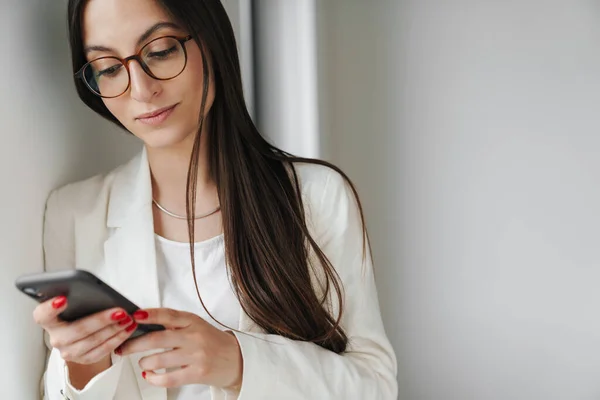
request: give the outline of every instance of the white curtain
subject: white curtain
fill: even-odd
[[[277,146],[298,156],[319,157],[320,153],[317,76],[316,16],[315,0],[253,0],[253,14],[256,120],[260,130]]]
[[[250,114],[255,117],[254,65],[253,44],[253,28],[252,5],[252,0],[221,0],[228,14],[236,34],[243,84],[244,93],[246,101]]]

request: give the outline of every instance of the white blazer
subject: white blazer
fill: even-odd
[[[296,341],[265,333],[242,310],[238,328],[243,334],[236,333],[243,356],[243,383],[240,393],[229,393],[217,388],[211,388],[212,400],[237,399],[241,400],[290,399],[329,399],[392,400],[397,398],[397,367],[395,354],[386,336],[381,318],[371,261],[363,262],[361,226],[356,204],[350,189],[339,174],[325,167],[306,164],[297,164],[309,229],[317,242],[339,274],[345,291],[342,325],[349,338],[348,350],[340,356],[309,342]],[[53,192],[48,199],[44,227],[44,250],[47,270],[78,268],[91,271],[142,308],[161,307],[156,267],[151,185],[147,156],[145,149],[128,163],[105,175],[68,185]],[[166,389],[149,385],[142,377],[138,361],[148,352],[122,357],[113,355],[113,367],[97,376],[81,391],[74,390],[68,382],[65,364],[58,351],[48,344],[50,352],[43,383],[46,400],[64,400],[63,394],[71,400],[167,400]],[[313,275],[317,294],[321,276]],[[337,306],[330,309],[337,315]]]

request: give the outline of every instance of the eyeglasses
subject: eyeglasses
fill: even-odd
[[[82,79],[90,91],[103,98],[115,98],[126,92],[130,86],[130,74],[128,65],[131,60],[137,60],[146,74],[157,80],[170,80],[181,74],[187,65],[187,55],[185,43],[192,39],[191,35],[183,38],[172,36],[161,37],[153,40],[142,47],[138,53],[124,59],[112,56],[102,57],[88,62],[74,75],[78,78]]]

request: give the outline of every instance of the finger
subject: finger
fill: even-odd
[[[139,365],[142,370],[147,370],[152,371],[161,369],[182,367],[187,365],[191,362],[189,353],[182,349],[175,349],[153,354],[139,359]]]
[[[64,323],[57,316],[67,308],[67,298],[64,296],[59,296],[41,303],[34,309],[33,316],[35,322],[45,328],[50,328]]]
[[[127,318],[119,322],[111,324],[82,339],[71,344],[61,352],[64,359],[64,353],[68,353],[71,357],[76,358],[82,357],[96,348],[105,345],[103,344],[124,330],[127,338],[132,331],[126,331],[126,329],[129,329],[134,322],[131,317],[127,317]],[[111,352],[115,349],[113,348],[108,351]],[[121,344],[120,342],[115,348]]]
[[[162,373],[156,373],[152,371],[143,371],[142,375],[146,380],[149,383],[154,386],[169,388],[182,386],[193,382],[193,373],[192,368],[188,366],[183,367],[174,371]]]
[[[119,351],[123,356],[135,353],[143,352],[156,349],[167,349],[178,348],[182,346],[182,339],[181,334],[173,330],[163,330],[165,331],[160,331],[148,333],[130,340],[120,346]]]
[[[138,325],[134,322],[133,322],[123,330],[120,331],[108,339],[98,346],[91,350],[87,353],[81,356],[84,362],[91,363],[96,362],[100,360],[107,355],[111,353],[116,349],[132,335]]]
[[[133,313],[133,316],[136,322],[143,324],[158,324],[162,325],[166,328],[184,328],[190,325],[194,320],[194,318],[199,318],[195,315],[187,312],[179,311],[167,308],[151,308],[149,309],[139,310]]]
[[[66,347],[87,337],[111,325],[117,324],[129,317],[123,309],[119,308],[114,308],[105,310],[80,319],[70,323],[64,324],[53,332],[52,343],[54,347]]]

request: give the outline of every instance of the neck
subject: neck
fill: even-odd
[[[185,140],[173,146],[158,148],[147,147],[148,160],[152,177],[152,184],[153,196],[156,201],[171,212],[181,215],[185,215],[186,207],[186,195],[187,177],[195,135],[189,135]],[[218,204],[216,185],[209,176],[208,153],[207,133],[203,132],[201,138],[196,191],[196,214],[201,214],[215,208]]]

